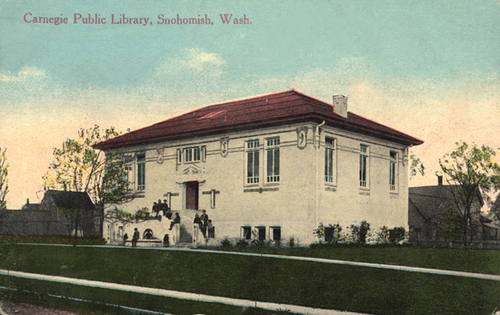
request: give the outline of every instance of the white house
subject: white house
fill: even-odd
[[[332,105],[292,90],[202,107],[182,115],[116,137],[94,145],[103,151],[121,149],[132,158],[129,166],[131,186],[138,197],[122,206],[125,211],[134,212],[143,207],[152,208],[153,202],[166,199],[172,210],[181,215],[181,224],[168,231],[170,220],[151,220],[137,223],[105,222],[104,231],[111,243],[118,242],[125,231],[130,237],[136,226],[141,232],[149,227],[160,241],[168,233],[171,243],[200,242],[201,236],[193,224],[194,215],[205,209],[215,228],[215,243],[224,237],[232,239],[252,237],[251,233],[265,239],[288,239],[293,236],[297,244],[309,244],[315,240],[314,230],[320,224],[338,223],[347,225],[365,220],[375,229],[381,226],[408,226],[408,148],[423,141],[347,111],[347,96],[334,95]]]

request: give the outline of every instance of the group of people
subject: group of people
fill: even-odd
[[[198,224],[200,230],[205,238],[214,238],[214,228],[211,221],[206,213],[206,210],[202,210],[202,214],[200,215],[196,214],[194,220],[194,224]],[[172,212],[165,199],[162,204],[161,199],[154,203],[153,208],[153,212],[158,216],[160,211],[163,211],[163,215],[169,219],[173,218],[172,217]],[[138,241],[140,237],[140,233],[136,227],[132,238],[132,247],[136,247]],[[176,224],[180,224],[181,220],[180,216],[178,212],[176,212],[174,217],[171,222],[169,230],[171,230]],[[144,236],[145,239],[152,238],[152,232],[149,228],[148,234]],[[127,236],[124,236],[125,241]]]
[[[163,216],[167,217],[167,219],[171,219],[172,215],[172,213],[171,209],[168,204],[166,199],[164,199],[163,204],[161,200],[162,199],[158,199],[158,202],[154,202],[153,205],[152,210],[156,217],[159,215],[160,211],[164,212],[163,213]]]
[[[209,220],[207,213],[206,215],[206,210],[202,210],[202,213],[200,217],[197,213],[195,216],[193,224],[198,224],[198,225],[204,237],[207,238],[207,233],[208,231],[209,237],[213,230],[212,220]]]

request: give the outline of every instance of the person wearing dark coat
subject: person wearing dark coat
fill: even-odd
[[[201,230],[204,237],[206,238],[206,234],[208,222],[208,215],[206,214],[206,210],[202,210],[202,216],[201,214],[200,219],[202,223]]]
[[[176,213],[174,218],[172,222],[171,223],[169,230],[173,230],[172,229],[175,224],[180,224],[181,220],[180,215],[179,217],[179,213]]]
[[[159,208],[159,207],[161,205],[157,204],[157,202],[154,202],[152,208],[152,212],[156,215],[158,214]]]
[[[203,224],[198,214],[195,214],[194,222],[193,223],[198,225],[198,226],[201,231]]]
[[[137,241],[139,240],[140,234],[137,228],[136,229],[135,227],[134,232],[132,240],[132,247],[136,247],[137,245]]]
[[[165,198],[162,204],[162,207],[163,215],[169,219],[170,220],[172,216],[172,213],[170,208],[168,204],[166,199]]]

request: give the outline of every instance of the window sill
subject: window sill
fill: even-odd
[[[264,185],[262,186],[267,187],[275,187],[280,185],[280,183],[278,182],[273,182],[271,183],[264,183]]]
[[[185,165],[189,165],[203,162],[200,160],[197,161],[183,162],[180,164]]]
[[[244,188],[256,188],[260,187],[260,183],[252,183],[248,184],[244,184]]]
[[[146,193],[145,190],[135,190],[133,191],[132,192],[132,196],[133,194],[135,198],[144,198]]]

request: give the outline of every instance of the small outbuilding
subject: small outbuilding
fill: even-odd
[[[74,234],[75,220],[77,215],[79,220],[78,229],[78,234],[86,236],[99,235],[100,231],[100,221],[98,212],[90,198],[86,192],[47,190],[42,201],[38,204],[29,203],[29,201],[19,210],[0,210],[0,234],[23,235],[63,235]]]

